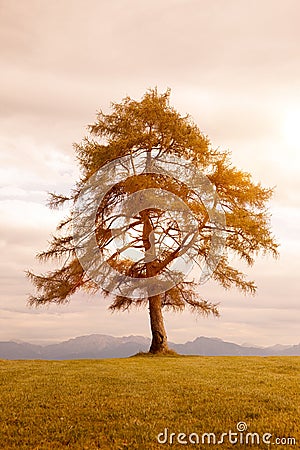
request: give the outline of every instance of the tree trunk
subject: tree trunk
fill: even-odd
[[[161,296],[157,295],[149,298],[149,305],[150,323],[152,335],[152,339],[151,346],[149,352],[154,354],[161,353],[165,353],[169,350],[167,343],[167,337],[164,325],[163,317],[162,313]]]
[[[149,296],[149,304],[150,324],[152,335],[152,340],[149,352],[155,354],[168,352],[167,337],[163,321],[161,295]],[[140,215],[143,221],[143,242],[145,253],[145,261],[147,257],[151,260],[146,263],[146,273],[147,277],[151,277],[155,275],[155,272],[152,265],[153,259],[156,260],[155,249],[155,243],[149,241],[153,228],[149,216],[149,211],[145,210],[140,212]]]

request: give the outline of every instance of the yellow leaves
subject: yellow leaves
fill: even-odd
[[[129,155],[141,158],[143,152],[155,163],[156,155],[174,154],[186,160],[207,176],[215,188],[226,216],[226,224],[222,231],[227,234],[226,246],[251,265],[257,252],[270,252],[276,257],[278,247],[270,231],[269,217],[267,213],[267,203],[273,191],[253,182],[250,174],[232,166],[229,153],[211,149],[209,140],[192,121],[189,116],[183,117],[169,104],[170,89],[160,95],[156,88],[146,92],[140,102],[127,97],[121,103],[113,103],[110,115],[99,112],[95,123],[89,127],[90,134],[79,144],[74,145],[83,174],[70,198],[53,193],[49,203],[54,209],[68,200],[76,200],[89,177],[110,161]],[[199,241],[197,252],[201,264],[207,260],[212,239],[214,225],[210,220],[202,199],[184,183],[184,163],[180,164],[177,159],[176,168],[178,175],[176,180],[165,174],[142,174],[137,177],[135,169],[130,174],[127,166],[128,178],[115,183],[115,174],[104,174],[100,181],[109,187],[98,206],[96,221],[97,226],[96,237],[99,251],[104,252],[109,246],[117,217],[121,217],[122,202],[137,191],[155,188],[169,191],[180,198],[190,209],[198,223]],[[64,257],[65,262],[62,268],[43,276],[29,275],[36,286],[42,293],[39,297],[30,297],[29,304],[41,304],[49,302],[63,302],[79,288],[94,289],[93,284],[86,279],[84,272],[76,258],[70,235],[60,238],[53,237],[49,249],[38,256],[42,260]],[[145,277],[145,263],[142,256],[147,250],[142,234],[143,218],[135,212],[134,223],[127,224],[127,247],[135,250],[141,261],[140,265],[132,260],[119,257],[118,251],[111,257],[110,264],[121,273],[134,277]],[[168,264],[176,259],[176,250],[182,241],[178,227],[160,212],[164,209],[152,208],[149,216],[159,230],[158,236],[161,259],[157,258],[156,265],[157,273],[164,263]],[[186,305],[201,312],[217,314],[216,306],[196,299],[191,286],[179,285],[167,292],[164,299],[164,306],[180,310]],[[244,281],[243,275],[222,260],[214,274],[215,279],[225,288],[235,285],[245,291],[253,292],[255,288],[252,282]],[[117,296],[111,309],[125,309],[133,304],[144,303],[145,299],[135,301]],[[75,221],[72,216],[59,225],[58,230],[70,227]],[[118,226],[124,224],[120,218]],[[164,205],[168,208],[167,199]]]
[[[244,293],[249,293],[254,294],[256,290],[256,287],[253,281],[246,281],[244,274],[230,266],[226,257],[223,257],[220,261],[213,275],[213,278],[222,285],[225,289],[229,289],[233,284]]]
[[[41,295],[37,296],[30,296],[28,302],[30,306],[37,306],[51,302],[58,303],[65,303],[71,295],[75,293],[76,290],[84,285],[88,280],[84,281],[84,272],[82,267],[77,258],[74,258],[69,264],[64,266],[60,269],[50,272],[43,276],[36,275],[28,271],[27,275],[34,284]]]
[[[256,184],[252,182],[251,176],[249,173],[238,170],[232,166],[228,159],[228,154],[225,154],[215,161],[212,171],[208,176],[211,182],[216,186],[219,197],[228,207],[232,207],[236,205],[240,207],[245,207],[248,205],[254,208],[263,209],[265,208],[265,203],[272,197],[273,189],[263,188],[260,183]]]
[[[127,96],[120,104],[112,103],[112,114],[104,114],[101,110],[98,114],[96,122],[89,127],[90,136],[83,139],[82,143],[74,145],[81,167],[88,173],[92,173],[104,165],[107,161],[124,156],[141,149],[158,149],[164,152],[175,153],[191,159],[196,165],[207,165],[210,158],[209,139],[202,134],[197,126],[191,120],[189,116],[183,117],[169,104],[170,90],[160,95],[155,88],[146,92],[141,101],[136,101]]]
[[[270,226],[268,216],[263,212],[254,212],[250,211],[245,208],[234,208],[230,213],[226,212],[226,228],[228,229],[227,246],[239,254],[239,256],[250,264],[254,263],[253,255],[259,251],[266,252],[271,252],[275,257],[277,254],[278,245],[273,238],[270,232]]]

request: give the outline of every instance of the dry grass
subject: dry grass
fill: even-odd
[[[246,422],[250,431],[260,433],[269,432],[278,437],[293,436],[299,440],[299,389],[300,357],[272,357],[268,358],[250,357],[141,357],[136,358],[105,360],[57,361],[0,361],[0,449],[15,449],[56,450],[68,448],[73,449],[127,449],[156,450],[160,448],[210,448],[227,449],[248,447],[225,444],[221,446],[173,445],[159,445],[156,436],[166,428],[173,432],[195,433],[211,432],[220,433],[235,429],[238,421]],[[271,448],[300,448],[275,445]],[[268,448],[250,446],[249,448]]]

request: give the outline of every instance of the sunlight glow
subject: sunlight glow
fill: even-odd
[[[284,139],[289,146],[293,149],[300,149],[300,108],[296,109],[293,109],[286,113],[283,124],[283,135]]]

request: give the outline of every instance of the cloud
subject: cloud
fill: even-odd
[[[2,287],[0,301],[0,339],[19,338],[31,340],[55,340],[96,332],[119,335],[133,333],[148,334],[148,311],[112,315],[104,311],[107,305],[101,296],[92,301],[81,295],[75,296],[70,305],[39,310],[27,310],[26,299],[32,287],[24,277],[24,269],[47,270],[34,260],[34,255],[47,246],[47,241],[64,213],[50,211],[45,205],[48,190],[68,194],[79,175],[71,143],[80,141],[86,132],[86,125],[94,121],[97,109],[109,110],[110,101],[119,101],[127,95],[139,99],[146,89],[157,85],[160,91],[172,87],[171,103],[183,114],[190,113],[202,131],[210,136],[213,146],[232,150],[233,164],[253,174],[254,179],[268,186],[276,186],[274,200],[270,203],[273,229],[281,245],[279,261],[259,258],[254,268],[244,268],[260,287],[256,298],[246,300],[235,291],[226,292],[210,284],[200,287],[209,299],[221,300],[222,318],[195,321],[192,315],[166,315],[170,339],[179,342],[204,334],[241,342],[266,343],[294,343],[298,338],[299,213],[299,160],[294,149],[288,146],[281,132],[285,113],[300,102],[298,95],[300,74],[298,21],[300,6],[298,0],[241,2],[237,0],[220,0],[213,2],[193,0],[173,0],[142,2],[135,0],[116,1],[76,0],[69,2],[29,0],[25,2],[13,0],[1,2],[0,25],[1,78],[0,165],[0,235]]]

